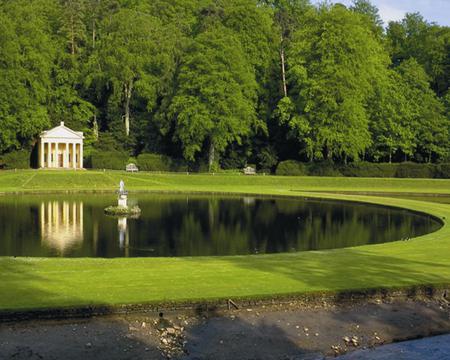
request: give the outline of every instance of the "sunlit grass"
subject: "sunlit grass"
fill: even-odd
[[[314,292],[336,292],[346,290],[399,287],[418,285],[450,285],[450,227],[446,224],[440,231],[413,240],[336,250],[283,254],[224,257],[106,259],[0,258],[0,309],[26,309],[104,304],[109,305],[176,302],[185,301],[192,302],[206,299],[255,298]],[[356,195],[316,194],[307,191],[341,191],[415,193],[450,193],[450,180],[424,180],[286,177],[229,175],[129,174],[122,172],[105,172],[24,171],[20,172],[0,172],[0,191],[31,191],[114,190],[122,177],[129,190],[152,191],[172,191],[233,192],[298,196],[317,196],[369,202],[403,207],[432,214],[446,221],[450,218],[450,205],[394,198],[380,198]]]

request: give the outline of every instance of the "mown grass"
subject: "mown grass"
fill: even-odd
[[[409,241],[334,250],[284,254],[218,257],[105,259],[9,258],[0,258],[0,310],[15,310],[93,305],[111,305],[195,301],[234,298],[258,298],[282,295],[412,286],[417,285],[450,285],[450,227],[446,224],[450,216],[450,205],[403,199],[352,195],[313,193],[308,191],[341,191],[413,193],[450,193],[450,180],[359,179],[339,178],[291,178],[229,175],[131,174],[120,172],[94,172],[25,171],[21,172],[0,172],[0,192],[99,190],[114,190],[122,177],[129,190],[158,191],[177,191],[230,192],[335,198],[403,207],[432,214],[442,219],[445,224],[441,230]]]

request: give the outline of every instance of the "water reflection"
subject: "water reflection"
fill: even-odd
[[[128,248],[129,246],[129,234],[127,226],[127,218],[125,217],[121,217],[116,221],[118,221],[119,241],[119,245],[120,249]]]
[[[129,200],[138,204],[143,211],[138,219],[105,217],[103,209],[116,201],[115,195],[27,196],[6,196],[0,198],[0,256],[119,257],[227,255],[246,254],[257,254],[328,249],[379,243],[398,240],[404,237],[413,237],[437,230],[441,225],[432,218],[407,211],[363,204],[317,200],[307,200],[282,198],[234,197],[191,195],[170,195],[146,194]]]
[[[83,201],[74,202],[53,200],[55,201],[43,201],[40,206],[40,227],[41,241],[43,245],[55,251],[59,254],[64,255],[68,250],[80,245],[83,241]]]

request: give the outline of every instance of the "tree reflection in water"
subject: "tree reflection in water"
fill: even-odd
[[[139,219],[111,218],[104,215],[103,208],[114,202],[114,195],[40,196],[8,196],[0,199],[0,255],[33,256],[105,257],[183,256],[255,254],[329,249],[387,242],[420,235],[437,230],[441,225],[432,218],[407,211],[371,205],[323,200],[308,200],[285,198],[268,198],[227,196],[173,195],[146,194],[129,200],[139,203],[142,213]]]

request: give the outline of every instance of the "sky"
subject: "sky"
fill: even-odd
[[[394,21],[401,20],[406,12],[420,12],[425,19],[430,22],[435,22],[441,25],[450,26],[450,0],[371,0],[372,3],[378,7],[381,17],[386,24],[390,21]],[[333,3],[338,2],[347,5],[351,5],[353,0],[332,0]],[[316,3],[322,2],[319,0],[312,0]]]

